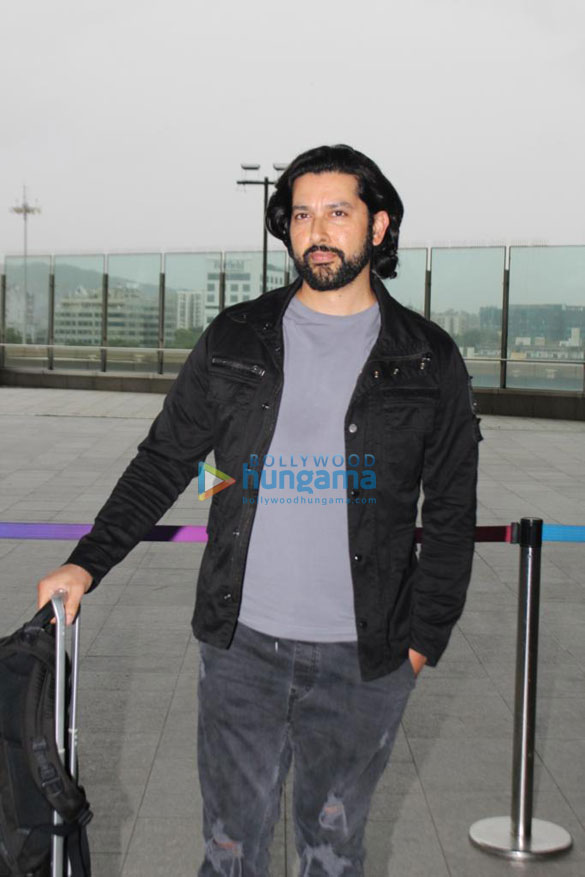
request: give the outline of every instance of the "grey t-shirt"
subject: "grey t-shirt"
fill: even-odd
[[[375,460],[345,459],[344,418],[359,374],[380,330],[380,315],[377,303],[359,313],[346,316],[329,315],[312,310],[293,297],[284,315],[284,388],[275,431],[264,465],[245,572],[240,620],[247,626],[269,635],[308,641],[351,641],[357,638],[349,557],[347,519],[347,477],[352,487],[357,475],[362,486],[373,483],[364,470],[375,472]]]

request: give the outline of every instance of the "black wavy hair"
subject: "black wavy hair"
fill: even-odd
[[[378,211],[387,211],[391,222],[381,243],[373,248],[372,268],[381,278],[395,278],[398,259],[398,248],[399,232],[404,210],[402,202],[396,190],[374,162],[364,154],[344,144],[339,145],[316,147],[301,154],[293,160],[282,174],[268,203],[265,220],[268,231],[283,242],[292,256],[289,231],[292,203],[292,193],[294,180],[307,173],[339,172],[354,175],[358,180],[358,195],[366,205],[371,217]]]

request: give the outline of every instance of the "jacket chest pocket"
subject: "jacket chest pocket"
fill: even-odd
[[[265,367],[259,363],[251,361],[221,356],[212,356],[210,362],[208,371],[209,375],[208,401],[217,405],[230,407],[235,406],[239,407],[250,402],[261,385],[266,373]]]
[[[428,432],[432,430],[435,417],[435,412],[439,394],[438,388],[419,389],[401,388],[381,389],[381,404],[385,429],[396,431],[406,430],[417,432]]]

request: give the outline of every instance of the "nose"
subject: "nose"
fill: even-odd
[[[314,216],[311,223],[310,235],[312,244],[323,244],[327,242],[328,238],[326,223],[324,217]]]

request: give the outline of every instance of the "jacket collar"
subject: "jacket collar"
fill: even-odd
[[[372,272],[371,278],[372,288],[378,301],[381,317],[381,326],[378,338],[369,358],[424,353],[428,348],[425,329],[425,319],[415,312],[404,307],[391,296],[378,276]],[[229,309],[228,314],[232,320],[250,325],[255,331],[269,343],[282,338],[282,322],[284,314],[290,302],[301,286],[301,279],[297,278],[294,282],[287,286],[269,292],[250,302],[241,303]]]

